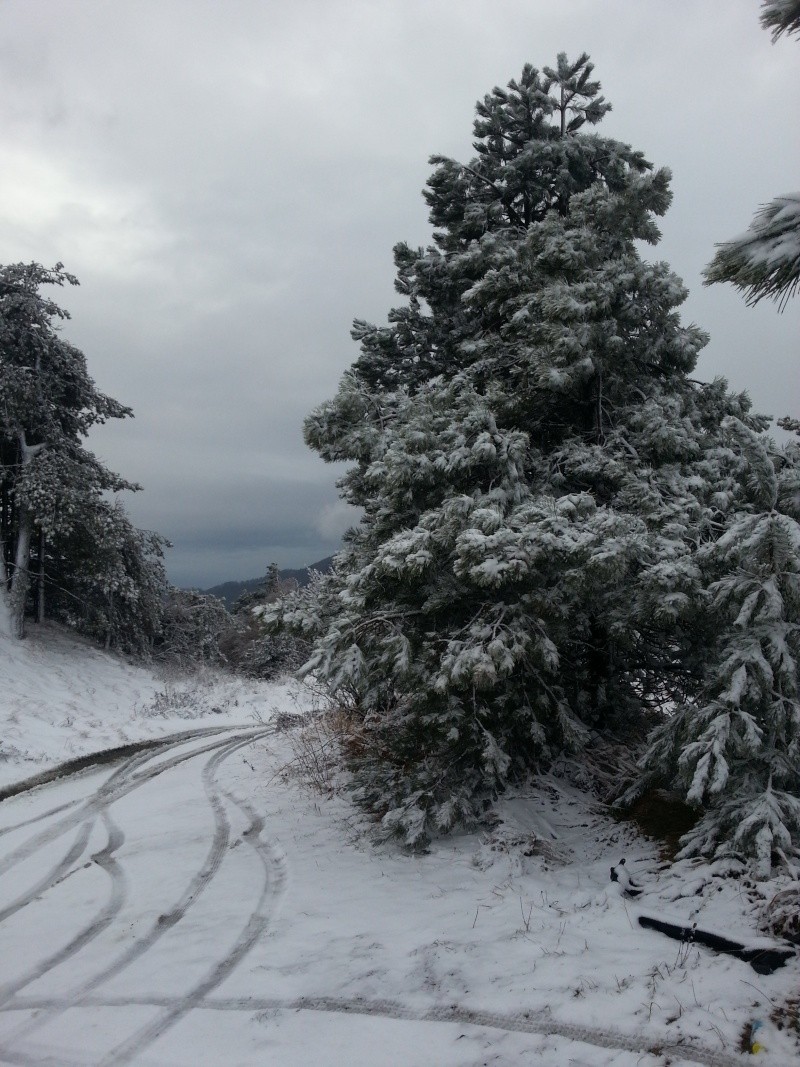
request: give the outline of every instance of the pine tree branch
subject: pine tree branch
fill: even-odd
[[[461,169],[466,171],[483,182],[488,185],[504,205],[513,223],[523,229],[525,228],[523,223],[512,206],[504,201],[502,192],[491,179],[481,174],[469,165],[452,160],[447,160]]]

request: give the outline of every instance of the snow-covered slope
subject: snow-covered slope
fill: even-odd
[[[47,768],[91,752],[175,732],[195,725],[248,724],[269,717],[277,707],[291,710],[297,703],[306,708],[310,699],[302,687],[288,683],[270,683],[246,680],[211,671],[190,676],[166,673],[101,650],[89,642],[56,626],[31,626],[24,642],[0,636],[0,786],[38,773]]]

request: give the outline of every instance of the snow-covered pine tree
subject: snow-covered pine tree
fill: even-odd
[[[732,448],[740,455],[745,492],[721,537],[700,548],[696,557],[707,579],[706,609],[718,634],[705,686],[695,701],[682,707],[656,731],[644,763],[651,780],[681,784],[690,802],[705,809],[697,827],[682,839],[683,854],[751,859],[756,875],[767,878],[776,864],[798,876],[800,856],[800,446],[793,441],[780,449],[731,417],[723,423]]]
[[[83,440],[93,425],[131,415],[131,410],[99,392],[88,373],[84,355],[62,337],[57,326],[70,316],[40,290],[44,286],[78,284],[60,263],[50,270],[34,263],[0,266],[0,564],[0,632],[17,637],[23,636],[25,608],[31,591],[31,562],[38,560],[40,614],[44,604],[43,592],[49,581],[56,600],[78,595],[69,583],[88,583],[92,574],[105,589],[115,582],[140,587],[117,598],[118,606],[128,605],[128,624],[147,601],[148,633],[152,630],[153,598],[146,590],[163,587],[162,549],[166,541],[135,531],[120,508],[111,507],[103,497],[108,492],[139,488],[110,471],[83,447]],[[112,567],[107,550],[114,541],[116,557]]]
[[[169,543],[157,533],[135,528],[120,500],[110,501],[99,495],[83,497],[80,513],[69,522],[56,522],[52,531],[44,527],[46,551],[44,563],[48,595],[48,613],[51,618],[92,637],[106,647],[138,655],[149,656],[155,639],[160,635],[168,586],[163,558]]]
[[[586,55],[571,63],[562,55],[554,69],[525,67],[521,79],[493,92],[477,107],[475,159],[465,165],[437,156],[426,194],[436,232],[427,250],[396,246],[397,287],[409,303],[390,312],[388,327],[355,323],[361,353],[336,395],[306,420],[306,440],[327,460],[354,463],[340,483],[344,498],[365,510],[328,579],[275,612],[275,620],[316,638],[309,666],[336,692],[356,693],[363,725],[352,753],[355,786],[362,801],[410,844],[474,818],[491,794],[567,747],[581,744],[590,728],[641,733],[649,711],[697,682],[689,623],[700,577],[692,552],[739,493],[734,454],[719,445],[718,428],[725,413],[749,420],[747,398],[729,396],[721,382],[702,388],[688,378],[706,337],[677,318],[686,290],[665,264],[643,262],[636,243],[658,241],[656,219],[669,205],[668,177],[628,146],[584,131],[608,111]]]

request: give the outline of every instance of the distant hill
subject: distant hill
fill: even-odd
[[[264,581],[264,575],[258,577],[241,581],[228,581],[202,591],[215,596],[224,602],[229,610],[243,593],[255,591]],[[280,570],[279,574],[282,580],[295,580],[299,586],[305,586],[309,581],[311,571],[318,571],[326,574],[330,569],[333,559],[331,555],[305,568]]]

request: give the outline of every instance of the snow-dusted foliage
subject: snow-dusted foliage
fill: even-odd
[[[88,373],[84,355],[62,338],[57,326],[69,315],[39,290],[46,285],[78,284],[59,264],[49,270],[37,264],[0,266],[0,537],[2,564],[0,575],[0,624],[6,632],[21,637],[35,571],[37,612],[40,618],[51,601],[56,613],[108,643],[130,648],[146,645],[156,629],[165,578],[160,560],[166,541],[133,528],[120,505],[109,505],[105,493],[138,488],[110,471],[83,447],[82,441],[93,425],[130,415],[131,410],[99,392]]]
[[[745,397],[731,397],[720,382],[702,388],[688,379],[706,336],[678,319],[686,290],[666,264],[644,262],[636,243],[658,241],[657,219],[670,205],[669,176],[628,146],[584,131],[608,111],[586,55],[571,64],[560,55],[556,69],[525,67],[521,79],[494,91],[477,106],[475,157],[468,165],[437,156],[426,194],[436,232],[428,249],[396,246],[397,288],[407,300],[381,328],[357,320],[353,331],[362,351],[334,397],[306,420],[306,439],[326,459],[354,464],[340,482],[343,498],[365,510],[328,579],[273,612],[275,620],[315,639],[309,666],[335,691],[356,699],[363,723],[353,754],[354,783],[364,803],[411,844],[475,817],[488,797],[566,748],[580,746],[590,728],[641,736],[653,711],[695,687],[704,655],[692,626],[702,577],[693,550],[714,534],[743,493],[737,455],[718,438],[721,419],[731,414],[759,429]]]
[[[783,34],[795,35],[800,34],[800,0],[764,0],[762,7],[761,23],[764,28],[772,31],[772,40],[775,41]]]
[[[163,620],[154,650],[156,658],[167,663],[187,667],[197,664],[210,664],[223,667],[236,674],[267,680],[285,676],[297,670],[308,657],[309,649],[305,641],[291,633],[268,634],[261,617],[265,604],[273,602],[286,593],[289,586],[295,590],[298,583],[281,580],[276,564],[272,564],[259,587],[241,595],[230,613],[223,601],[212,595],[198,591],[169,587],[163,607]]]
[[[234,622],[223,601],[213,595],[194,590],[180,589],[170,585],[164,604],[162,625],[157,647],[157,654],[159,658],[185,666],[197,663],[219,664],[225,661],[220,648],[221,643],[234,626]]]
[[[800,447],[793,442],[780,451],[732,418],[724,423],[732,448],[741,455],[746,493],[722,536],[698,550],[697,561],[708,577],[705,610],[714,620],[719,635],[705,686],[696,701],[684,706],[657,731],[645,762],[658,781],[671,774],[685,787],[687,800],[705,809],[698,826],[683,839],[684,854],[750,856],[758,876],[769,877],[774,862],[791,870],[800,858],[800,497]]]
[[[135,528],[120,502],[88,497],[80,521],[54,530],[45,543],[44,563],[47,597],[47,613],[50,617],[94,638],[105,646],[134,654],[148,655],[161,629],[167,583],[163,558],[168,542],[158,534]]]
[[[800,192],[778,197],[763,207],[755,217],[745,234],[721,245],[712,262],[704,273],[708,284],[721,281],[730,282],[746,293],[748,303],[754,304],[765,297],[773,298],[783,305],[795,293],[800,282]]]
[[[719,245],[716,255],[705,271],[706,284],[730,282],[745,293],[749,304],[754,304],[765,297],[776,300],[782,308],[800,285],[800,191],[777,197],[761,208],[743,235]],[[800,0],[764,0],[760,23],[772,31],[773,44],[783,33],[800,35]]]

